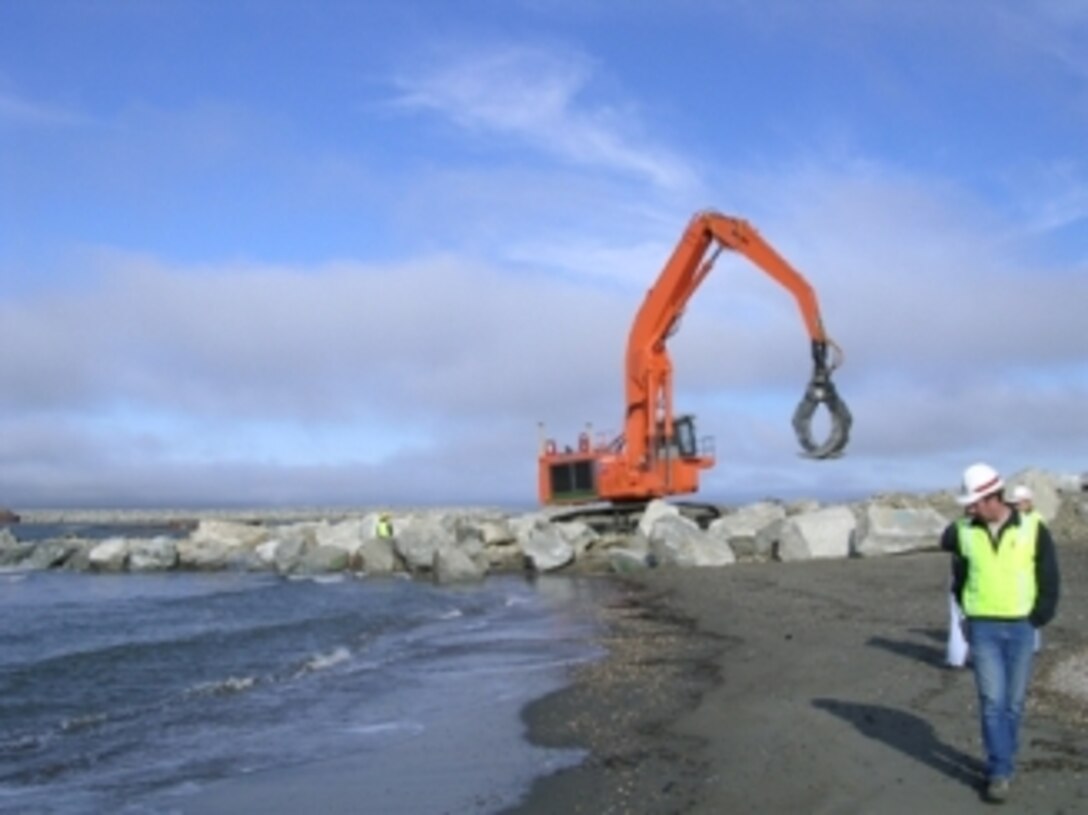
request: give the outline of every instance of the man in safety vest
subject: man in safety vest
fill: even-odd
[[[945,530],[940,545],[952,554],[953,592],[962,607],[979,698],[982,738],[987,755],[987,783],[984,796],[991,802],[1003,802],[1007,798],[1019,744],[1019,729],[1032,668],[1036,630],[1050,622],[1058,605],[1060,578],[1054,543],[1047,526],[1033,513],[1023,514],[1004,501],[1004,480],[991,466],[979,463],[964,470],[961,496],[957,499],[968,513]]]
[[[378,538],[391,539],[394,534],[393,527],[389,512],[382,512],[379,516],[376,526],[376,534]]]

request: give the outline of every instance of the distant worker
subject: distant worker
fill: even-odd
[[[378,538],[388,539],[393,537],[394,533],[393,526],[388,512],[382,512],[379,516],[376,527],[376,534]]]
[[[1041,517],[1034,506],[1034,495],[1032,489],[1026,485],[1018,485],[1013,488],[1011,493],[1010,504],[1015,507],[1022,516],[1027,515],[1033,515],[1037,517],[1041,520]],[[1038,652],[1042,646],[1041,630],[1037,628],[1035,631],[1035,651]]]
[[[1034,501],[1034,495],[1032,489],[1026,485],[1018,485],[1012,489],[1010,503],[1022,514],[1032,513],[1035,512]]]
[[[1022,514],[1004,501],[1004,481],[996,470],[981,462],[964,470],[961,496],[957,499],[969,514],[948,526],[942,536],[941,546],[952,555],[953,591],[965,615],[966,633],[978,692],[982,739],[986,755],[987,781],[983,796],[992,803],[1006,801],[1019,747],[1019,732],[1032,668],[1036,630],[1050,622],[1058,606],[1060,578],[1054,543],[1047,526],[1034,513]]]

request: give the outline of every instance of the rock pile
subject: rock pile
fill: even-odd
[[[101,540],[64,537],[32,542],[19,540],[11,529],[0,529],[0,570],[63,569],[99,572],[148,572],[170,570],[254,570],[289,575],[347,572],[369,575],[405,574],[446,583],[480,580],[490,572],[620,572],[657,566],[718,567],[753,560],[799,561],[823,558],[876,557],[934,548],[944,527],[961,512],[950,492],[926,496],[886,495],[851,504],[784,503],[765,501],[727,510],[705,528],[681,514],[676,506],[660,501],[650,503],[632,534],[603,534],[579,521],[554,521],[544,512],[509,515],[496,511],[468,510],[407,511],[393,515],[394,537],[377,536],[377,513],[312,521],[202,519],[183,536],[117,537]],[[1059,544],[1088,543],[1088,500],[1079,479],[1029,469],[1009,479],[1011,485],[1027,482],[1035,492],[1037,507],[1051,525]]]

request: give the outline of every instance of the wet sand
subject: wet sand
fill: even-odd
[[[721,569],[653,570],[631,579],[623,599],[605,608],[610,658],[580,670],[574,685],[529,706],[524,713],[533,741],[547,745],[588,747],[592,755],[580,766],[537,781],[530,795],[510,815],[637,813],[957,813],[993,810],[980,797],[983,768],[972,673],[945,667],[947,556],[934,552],[879,559],[738,565]],[[1071,697],[1047,690],[1073,659],[1084,659],[1088,646],[1088,545],[1062,547],[1063,597],[1057,620],[1045,630],[1023,729],[1019,768],[1005,812],[1056,813],[1088,812],[1088,736],[1083,695]]]

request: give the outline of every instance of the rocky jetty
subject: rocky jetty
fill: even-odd
[[[943,528],[961,512],[950,491],[926,495],[879,495],[862,502],[822,505],[814,501],[790,503],[769,500],[733,508],[721,507],[721,516],[703,526],[683,515],[675,505],[653,501],[637,519],[637,526],[627,533],[602,532],[584,522],[559,520],[545,511],[511,515],[497,510],[449,509],[404,510],[392,513],[393,537],[377,536],[378,512],[337,512],[317,518],[283,512],[215,514],[194,518],[178,513],[168,517],[171,534],[149,537],[114,536],[103,540],[69,536],[32,541],[20,540],[16,529],[0,528],[0,570],[65,569],[105,573],[180,570],[248,570],[297,576],[346,571],[362,576],[406,575],[447,583],[482,580],[489,573],[511,571],[605,573],[660,567],[719,568],[746,561],[802,561],[815,559],[878,557],[934,548]],[[1027,484],[1033,488],[1037,507],[1060,542],[1088,540],[1088,501],[1082,478],[1029,469],[1009,478],[1009,485]],[[103,512],[94,516],[101,523],[116,523],[123,518]],[[71,520],[59,513],[49,521]]]

